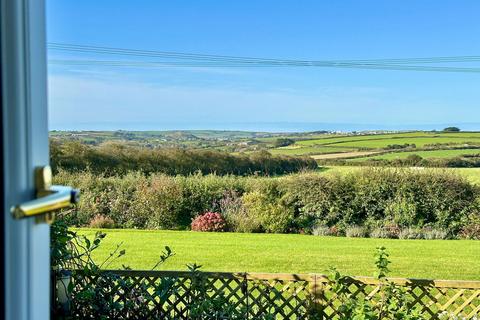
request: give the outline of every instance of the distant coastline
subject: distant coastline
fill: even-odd
[[[347,132],[358,131],[381,130],[392,130],[396,131],[411,130],[441,130],[446,127],[453,126],[459,127],[464,131],[480,131],[480,123],[446,123],[424,124],[372,124],[338,123],[306,122],[264,122],[198,123],[189,123],[185,122],[173,123],[124,123],[92,122],[90,123],[72,123],[50,124],[50,130],[69,131],[96,130],[94,131],[114,131],[118,130],[135,131],[161,131],[180,130],[184,131],[193,130],[212,130],[235,131],[264,132],[293,132],[336,131]]]

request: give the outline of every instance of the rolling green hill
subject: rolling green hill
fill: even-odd
[[[461,156],[466,155],[475,155],[480,154],[480,149],[454,149],[450,150],[441,150],[419,151],[397,152],[388,153],[376,156],[367,157],[351,159],[348,161],[354,162],[363,161],[369,159],[376,159],[374,160],[382,159],[389,160],[398,159],[402,159],[406,158],[411,155],[417,155],[423,158],[449,158]]]
[[[313,156],[316,159],[326,159],[359,158],[351,161],[363,161],[367,159],[386,159],[388,160],[405,158],[412,154],[417,154],[425,158],[451,158],[467,154],[475,154],[479,153],[472,146],[480,146],[480,132],[461,132],[457,133],[447,132],[425,132],[417,131],[415,132],[404,132],[380,134],[334,135],[325,135],[325,137],[317,137],[310,139],[297,139],[294,144],[287,147],[270,149],[271,152],[277,154],[304,154]],[[370,155],[364,156],[365,151],[371,151]],[[317,156],[324,154],[331,154],[327,157],[323,157]]]
[[[348,161],[359,162],[372,159],[379,160],[387,160],[404,159],[410,155],[415,154],[427,159],[434,158],[448,159],[465,155],[472,155],[477,154],[476,147],[480,148],[480,132],[428,132],[422,131],[400,132],[384,132],[336,133],[331,132],[279,133],[209,130],[194,130],[186,131],[179,130],[175,131],[52,131],[50,135],[52,139],[79,141],[90,145],[100,145],[111,142],[151,148],[213,149],[238,154],[265,150],[275,155],[288,155],[293,156],[306,155],[311,156],[318,161],[335,161],[339,159],[348,159]],[[288,145],[280,146],[283,141],[288,141]]]

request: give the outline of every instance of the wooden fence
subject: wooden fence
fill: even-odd
[[[270,319],[307,319],[312,313],[316,314],[315,319],[337,319],[339,302],[332,290],[326,277],[318,274],[272,274],[250,273],[224,273],[202,272],[210,296],[224,296],[232,306],[245,311],[243,319],[257,319],[268,314]],[[147,294],[143,293],[141,302],[149,313],[144,318],[158,319],[159,315],[163,319],[188,319],[189,285],[192,280],[192,273],[172,271],[116,271],[104,271],[98,275],[88,275],[77,272],[73,274],[74,290],[81,290],[87,283],[94,284],[107,274],[115,274],[110,287],[115,293],[115,299],[119,305],[126,302],[133,297],[128,294],[140,288],[150,288]],[[439,315],[444,312],[458,316],[462,319],[476,319],[480,314],[480,281],[451,281],[390,278],[390,281],[405,288],[413,301],[412,307],[420,308],[424,319],[438,319]],[[356,297],[377,301],[380,282],[374,278],[364,277],[354,277],[347,280],[349,292]],[[118,313],[114,318],[123,319],[130,318],[130,315]],[[161,282],[168,282],[170,288],[176,288],[167,292]],[[124,286],[127,279],[128,291]],[[123,286],[119,285],[122,280]]]

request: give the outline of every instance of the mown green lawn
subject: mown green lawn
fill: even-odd
[[[124,263],[135,269],[148,269],[153,266],[165,245],[170,246],[176,255],[164,265],[162,269],[175,270],[185,270],[188,263],[196,263],[202,265],[204,271],[307,273],[324,273],[329,266],[335,266],[348,275],[372,275],[374,271],[373,262],[373,254],[377,246],[386,246],[391,255],[392,276],[422,278],[480,280],[480,241],[452,240],[397,240],[321,237],[306,235],[219,233],[205,233],[185,231],[118,230],[105,230],[107,237],[95,256],[98,261],[104,260],[115,245],[122,242],[127,254],[108,267],[117,269]],[[77,229],[81,233],[92,236],[96,230],[88,229]]]

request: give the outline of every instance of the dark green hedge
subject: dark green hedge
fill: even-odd
[[[72,185],[83,190],[80,205],[65,217],[70,225],[85,226],[97,215],[109,217],[115,222],[117,228],[188,229],[193,218],[197,215],[207,211],[222,212],[233,231],[254,232],[306,232],[319,225],[343,229],[353,225],[375,228],[385,225],[395,225],[401,228],[414,228],[430,227],[445,230],[454,236],[471,221],[478,219],[479,205],[479,189],[461,177],[450,172],[437,170],[389,169],[378,168],[361,170],[341,175],[313,173],[294,174],[280,178],[223,176],[212,175],[170,176],[159,174],[146,175],[139,173],[130,173],[123,176],[103,176],[92,173],[76,173],[60,172],[54,177],[57,183]]]
[[[234,155],[225,152],[199,149],[180,149],[176,148],[166,149],[152,149],[129,146],[118,144],[106,144],[99,146],[90,146],[76,142],[59,142],[52,139],[50,146],[51,164],[55,173],[61,170],[73,172],[87,170],[99,174],[113,175],[118,174],[125,174],[131,171],[141,171],[146,174],[155,173],[163,173],[171,175],[187,175],[195,173],[224,175],[228,174],[241,175],[276,175],[297,172],[307,169],[316,169],[317,165],[314,159],[307,157],[273,156],[266,151]]]

